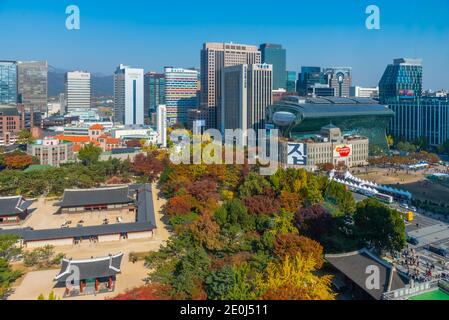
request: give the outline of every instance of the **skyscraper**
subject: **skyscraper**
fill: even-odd
[[[188,69],[167,67],[164,68],[165,80],[165,99],[167,111],[167,121],[172,124],[179,123],[186,124],[189,110],[194,109],[198,107],[198,99],[197,95],[198,85],[198,70]]]
[[[167,110],[165,105],[159,105],[157,108],[157,126],[158,138],[158,142],[163,148],[167,147]]]
[[[222,122],[220,127],[222,132],[226,129],[243,129],[241,130],[254,129],[265,129],[266,108],[273,103],[272,96],[272,66],[267,64],[256,64],[250,65],[244,64],[224,68],[222,74]]]
[[[17,63],[13,61],[0,61],[0,104],[15,104],[18,102],[17,81]]]
[[[414,142],[419,139],[425,139],[430,146],[438,146],[449,140],[449,101],[447,97],[438,98],[434,97],[423,97],[422,94],[422,61],[418,59],[395,59],[393,64],[388,65],[379,83],[379,94],[381,103],[388,104],[389,108],[395,112],[395,116],[390,123],[389,133],[398,139]]]
[[[76,71],[71,72],[67,72],[65,76],[65,110],[67,113],[88,112],[91,108],[91,74],[86,72]]]
[[[296,71],[287,71],[287,77],[286,90],[289,94],[290,93],[296,92],[296,85],[297,75]]]
[[[231,43],[204,43],[201,52],[201,108],[208,114],[205,116],[207,128],[216,128],[221,122],[221,111],[219,106],[221,99],[221,81],[222,77],[221,72],[224,67],[232,66],[242,64],[257,64],[261,63],[261,55],[258,50],[257,46]]]
[[[48,66],[47,61],[18,61],[18,102],[24,105],[25,109],[34,109],[43,112],[47,112],[48,86]]]
[[[407,59],[401,58],[393,60],[393,64],[388,65],[379,83],[379,96],[381,103],[385,103],[392,98],[397,100],[400,97],[412,99],[422,96],[422,79],[423,75],[422,60],[418,59]]]
[[[307,96],[310,88],[317,84],[321,84],[322,85],[327,84],[327,80],[325,76],[320,67],[303,66],[305,67],[301,67],[301,71],[298,76],[297,87],[297,91],[300,96]]]
[[[328,68],[324,70],[324,74],[325,74],[327,78],[327,82],[331,88],[335,88],[335,97],[350,97],[350,88],[352,85],[352,68],[348,67],[336,67],[334,68]]]
[[[144,117],[150,117],[151,113],[156,112],[157,106],[165,104],[165,78],[164,74],[153,72],[147,72],[144,77]]]
[[[260,45],[261,57],[262,63],[271,64],[273,67],[273,89],[286,89],[287,81],[286,58],[286,50],[282,48],[282,45],[265,43],[265,44]]]
[[[114,121],[126,125],[144,125],[144,73],[143,69],[132,68],[121,64],[117,68],[114,75]]]

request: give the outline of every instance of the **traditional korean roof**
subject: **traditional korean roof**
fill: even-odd
[[[349,253],[332,255],[330,254],[325,256],[326,260],[335,268],[342,273],[359,287],[376,300],[381,300],[383,293],[403,288],[408,284],[408,277],[404,274],[396,270],[394,266],[378,257],[365,248],[361,250]],[[377,267],[380,273],[380,289],[368,289],[366,285],[367,277],[371,274],[366,272],[371,265]]]
[[[129,195],[129,190],[127,186],[120,186],[118,187],[99,188],[91,189],[68,189],[64,191],[63,199],[59,204],[62,208],[69,207],[79,207],[91,205],[100,205],[119,204],[130,203],[134,201]]]
[[[117,189],[127,190],[130,195],[135,192],[137,195],[135,202],[137,206],[137,217],[136,222],[130,223],[121,223],[104,225],[81,227],[34,230],[30,228],[0,230],[0,235],[7,234],[16,235],[21,238],[26,242],[31,241],[35,241],[63,239],[89,237],[125,233],[145,232],[152,231],[156,228],[156,224],[151,185],[147,184],[129,185],[129,191],[127,186],[115,187]],[[85,192],[89,190],[79,190]],[[76,197],[80,196],[77,193]],[[106,188],[109,189],[115,189],[113,188]]]
[[[121,262],[123,257],[123,253],[115,255],[110,255],[106,257],[96,258],[81,260],[63,259],[60,273],[53,279],[58,282],[65,282],[69,276],[74,277],[80,277],[76,280],[84,280],[88,279],[110,277],[119,274],[121,271]]]
[[[0,198],[0,216],[12,216],[20,214],[30,207],[33,202],[34,201],[29,201],[25,200],[22,196],[16,196],[12,197],[6,197]]]

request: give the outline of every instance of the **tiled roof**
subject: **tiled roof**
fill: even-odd
[[[59,140],[72,142],[77,143],[87,143],[91,142],[91,140],[89,136],[67,136],[61,135],[56,137]]]
[[[392,265],[378,257],[366,249],[362,249],[362,250],[345,254],[329,255],[331,254],[325,256],[326,260],[335,268],[342,273],[373,298],[377,300],[381,299],[383,293],[398,289],[405,287],[408,282],[407,276],[397,271],[395,267]],[[379,281],[380,285],[379,289],[374,288],[369,290],[366,286],[367,276],[367,269],[372,266],[378,267],[379,273]]]
[[[0,198],[0,216],[5,216],[16,215],[20,214],[26,210],[33,202],[31,201],[27,201],[21,196],[17,196],[13,197],[8,197]]]
[[[120,187],[99,188],[95,189],[65,190],[63,197],[63,200],[58,204],[62,207],[78,207],[92,205],[102,205],[117,204],[130,203],[134,200],[128,196],[129,190],[127,186],[122,186]]]
[[[60,273],[56,276],[54,280],[59,282],[63,282],[67,280],[73,273],[73,271],[79,272],[79,280],[83,280],[97,278],[103,278],[113,276],[121,272],[121,264],[123,256],[123,253],[115,255],[111,255],[106,257],[86,259],[87,260],[75,260],[63,259]]]

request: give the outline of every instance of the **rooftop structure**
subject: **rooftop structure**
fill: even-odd
[[[289,96],[284,98],[280,101],[269,107],[267,118],[268,123],[274,124],[280,129],[285,137],[293,137],[300,138],[312,134],[318,133],[322,127],[332,123],[341,129],[343,134],[356,135],[364,136],[370,139],[370,143],[385,149],[388,147],[386,139],[386,132],[388,125],[394,114],[387,106],[381,105],[376,100],[365,98],[347,98],[333,97],[303,98],[295,96]]]

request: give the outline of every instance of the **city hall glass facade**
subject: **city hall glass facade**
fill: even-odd
[[[310,98],[304,99],[296,97],[287,97],[269,108],[267,121],[280,129],[283,136],[301,139],[313,136],[319,133],[322,127],[332,124],[340,128],[343,134],[368,137],[370,141],[370,145],[376,146],[384,150],[388,149],[386,137],[386,132],[389,124],[394,115],[393,111],[386,106],[380,105],[374,100],[362,98],[340,98],[332,97]],[[288,120],[284,122],[283,116]]]
[[[17,63],[8,61],[0,61],[0,104],[16,104],[18,100],[17,85]]]

